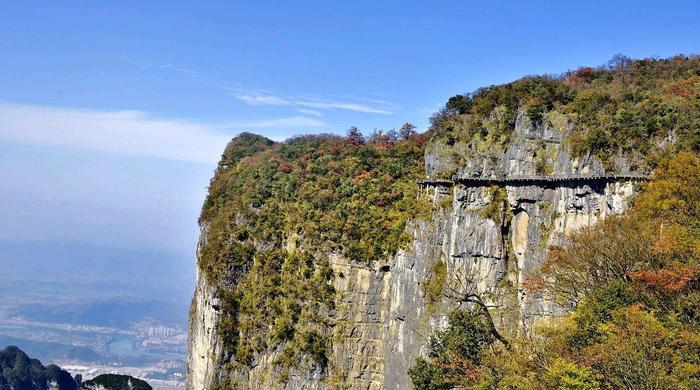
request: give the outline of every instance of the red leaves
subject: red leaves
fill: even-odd
[[[566,75],[569,81],[575,84],[588,84],[592,82],[596,77],[596,72],[594,68],[588,67],[583,67],[573,71],[569,71]]]
[[[647,288],[670,294],[684,292],[690,283],[698,277],[696,271],[689,268],[681,268],[677,270],[658,270],[631,272],[627,273],[631,278],[646,285]]]
[[[481,372],[480,367],[470,360],[456,353],[449,353],[450,359],[445,363],[440,365],[446,374],[445,382],[455,385],[464,384],[464,378],[469,382],[475,382],[479,379]]]
[[[292,172],[292,169],[290,165],[285,162],[282,162],[278,167],[278,171],[282,173],[288,174],[288,173]]]
[[[667,88],[667,93],[681,97],[686,99],[691,98],[694,94],[695,84],[693,79],[681,79],[676,81]]]

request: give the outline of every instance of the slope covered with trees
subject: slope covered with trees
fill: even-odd
[[[152,390],[152,387],[148,383],[143,380],[126,375],[110,374],[102,374],[90,380],[83,382],[80,389],[89,390],[98,390],[102,389],[117,390]]]
[[[77,389],[76,383],[69,373],[61,369],[55,365],[43,366],[39,360],[29,358],[25,353],[15,346],[9,346],[0,351],[0,390],[44,390],[49,387],[49,383],[53,383],[61,390],[73,390]]]
[[[110,374],[100,375],[83,383],[81,375],[77,375],[73,378],[70,373],[53,364],[44,367],[39,360],[30,358],[16,346],[8,346],[0,351],[0,390],[45,390],[49,389],[64,390],[75,390],[79,389],[94,390],[152,390],[151,386],[145,381],[126,375],[118,375]]]
[[[608,170],[616,170],[613,163],[616,156],[624,154],[636,164],[633,169],[649,170],[667,151],[700,150],[700,58],[679,56],[668,59],[649,59],[635,60],[618,55],[605,66],[595,68],[587,67],[557,75],[527,77],[507,84],[482,88],[472,93],[451,97],[445,107],[433,117],[431,131],[435,140],[451,147],[466,157],[464,151],[472,149],[487,149],[507,145],[512,138],[518,113],[522,112],[537,126],[548,125],[567,128],[571,133],[566,141],[572,149],[574,156],[592,155],[602,161]]]

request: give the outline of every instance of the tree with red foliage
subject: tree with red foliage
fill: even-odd
[[[690,283],[698,278],[696,271],[686,267],[675,270],[671,270],[663,269],[633,272],[629,272],[629,276],[633,279],[646,285],[647,288],[669,294],[681,293],[687,290]]]

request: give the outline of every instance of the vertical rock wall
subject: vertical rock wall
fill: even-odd
[[[188,364],[186,382],[187,389],[211,389],[217,378],[218,367],[217,363],[222,353],[222,346],[221,339],[217,332],[220,317],[219,312],[220,304],[216,289],[210,286],[202,272],[197,267],[196,278],[196,286],[190,309],[188,339]],[[206,237],[206,229],[200,229],[200,242],[197,253],[199,258],[199,248]]]
[[[216,291],[199,275],[191,312],[187,388],[194,390],[211,389],[221,375],[234,376],[242,388],[297,389],[411,389],[407,372],[424,348],[427,337],[444,323],[447,311],[458,304],[448,296],[474,288],[494,307],[493,314],[498,326],[506,332],[522,332],[551,316],[562,315],[561,310],[543,297],[530,294],[523,287],[526,276],[544,260],[548,246],[566,243],[567,235],[626,209],[628,200],[635,190],[635,183],[622,181],[574,182],[539,185],[506,185],[496,190],[483,186],[436,187],[425,190],[421,196],[430,196],[437,206],[431,221],[413,221],[406,227],[412,236],[410,245],[385,263],[368,265],[351,263],[337,254],[326,254],[334,271],[337,295],[328,371],[292,371],[282,380],[274,371],[274,357],[280,351],[272,351],[258,358],[254,367],[242,372],[220,373],[216,362],[223,352],[216,329],[219,319]],[[554,127],[547,125],[537,128],[521,116],[516,123],[515,137],[505,150],[485,155],[472,151],[464,151],[457,175],[486,178],[532,175],[545,168],[547,175],[603,173],[602,164],[592,159],[579,160],[571,157],[565,144],[567,126]],[[452,169],[445,156],[455,150],[442,150],[440,144],[431,144],[426,152],[426,173],[434,176]],[[503,191],[508,207],[496,207],[497,214],[487,215],[484,211],[494,199],[494,191]],[[426,296],[426,284],[443,292],[438,298]],[[445,264],[446,274],[441,280],[435,271],[437,261]],[[620,158],[616,165],[625,169],[629,164]]]

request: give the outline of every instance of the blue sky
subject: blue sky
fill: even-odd
[[[0,241],[73,240],[122,247],[160,250],[191,259],[197,236],[196,219],[208,180],[227,139],[245,129],[279,140],[298,133],[343,132],[353,124],[364,130],[397,128],[407,120],[425,129],[428,117],[451,95],[533,74],[557,73],[580,66],[603,64],[616,53],[639,57],[700,53],[700,5],[695,1],[487,1],[389,1],[316,1],[244,2],[102,1],[0,2],[0,221]]]

